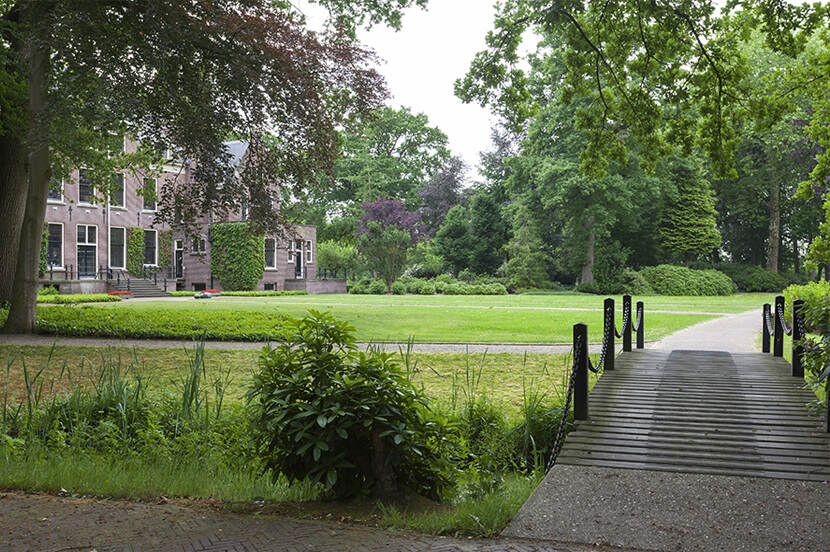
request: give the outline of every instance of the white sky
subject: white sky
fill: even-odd
[[[489,111],[475,104],[465,104],[453,94],[454,80],[464,76],[476,52],[484,48],[484,36],[492,26],[494,11],[491,0],[430,0],[426,10],[412,8],[407,11],[400,31],[396,32],[384,26],[378,26],[368,31],[362,30],[358,35],[360,42],[372,48],[385,62],[378,68],[385,77],[392,96],[389,102],[392,107],[405,106],[427,115],[431,125],[439,128],[448,136],[452,153],[462,158],[470,168],[468,178],[475,178],[480,151],[489,150],[491,119]],[[313,28],[321,11],[299,2]]]

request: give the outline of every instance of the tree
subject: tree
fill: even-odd
[[[505,260],[504,250],[508,239],[507,226],[503,218],[500,205],[497,201],[494,193],[479,191],[472,198],[470,204],[470,212],[471,226],[470,231],[472,242],[469,265],[473,272],[479,274],[494,274]]]
[[[436,251],[444,260],[455,276],[462,270],[469,267],[473,240],[468,210],[460,204],[449,210],[434,239]]]
[[[196,3],[162,1],[126,2],[118,0],[24,0],[0,3],[0,83],[4,103],[0,120],[0,207],[4,208],[0,232],[6,246],[0,256],[0,280],[14,282],[10,296],[6,287],[0,290],[11,304],[5,332],[30,332],[34,324],[38,250],[51,174],[66,175],[74,167],[88,167],[99,190],[106,192],[109,176],[114,169],[150,168],[161,159],[156,152],[175,145],[178,157],[193,161],[189,187],[180,180],[168,183],[162,191],[158,220],[172,223],[193,221],[205,213],[225,214],[249,200],[252,224],[275,228],[281,219],[274,205],[280,187],[301,191],[321,172],[331,172],[338,145],[336,130],[376,108],[386,93],[373,66],[374,56],[353,41],[349,27],[319,36],[304,29],[297,14],[286,3],[263,0],[208,0]],[[424,1],[321,0],[337,20],[345,24],[366,20],[399,24],[402,7]],[[250,138],[254,160],[238,179],[230,172],[222,143],[230,133]],[[131,134],[144,145],[138,155],[110,155],[106,146],[112,135]],[[277,128],[279,140],[260,139]]]
[[[666,249],[678,254],[684,259],[687,268],[695,258],[711,252],[721,244],[721,238],[716,226],[717,213],[714,207],[714,198],[708,183],[703,177],[700,168],[692,161],[678,160],[670,165],[669,174],[677,189],[677,194],[669,199],[660,221],[659,231],[662,243]]]
[[[387,290],[391,292],[391,284],[402,274],[407,262],[407,255],[411,247],[417,242],[422,230],[418,215],[407,211],[401,203],[391,199],[381,198],[375,202],[364,202],[362,207],[364,214],[359,221],[357,246],[365,265],[381,277],[387,285]]]
[[[461,188],[465,177],[466,168],[462,160],[456,157],[451,157],[445,163],[418,192],[421,206],[418,210],[421,220],[425,227],[426,236],[431,237],[435,235],[451,208],[462,202]]]

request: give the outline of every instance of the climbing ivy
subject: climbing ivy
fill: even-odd
[[[218,223],[211,226],[211,271],[219,280],[222,290],[252,290],[263,277],[265,265],[264,252],[264,236],[252,232],[248,223]]]
[[[44,225],[44,229],[43,229],[38,272],[38,277],[42,279],[45,275],[48,267],[48,225]]]
[[[138,276],[142,274],[144,259],[144,229],[140,227],[131,227],[127,229],[126,248],[127,246],[127,260],[126,264],[128,272],[133,275]]]
[[[172,265],[172,237],[173,233],[172,230],[160,230],[158,233],[158,263],[160,267],[168,267]]]

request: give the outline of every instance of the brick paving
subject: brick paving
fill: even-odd
[[[399,531],[391,531],[352,524],[309,520],[296,520],[267,515],[240,514],[178,504],[153,504],[111,500],[67,498],[47,494],[0,493],[0,549],[4,552],[229,552],[324,552],[424,551],[451,552],[569,552],[598,551],[607,549],[575,544],[559,544],[523,539],[472,539],[439,537]]]

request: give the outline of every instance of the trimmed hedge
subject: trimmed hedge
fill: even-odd
[[[257,311],[205,311],[200,309],[161,312],[137,310],[123,307],[103,308],[85,305],[76,307],[58,306],[38,308],[36,328],[39,333],[72,336],[89,336],[123,338],[147,338],[180,339],[202,338],[210,340],[264,341],[277,339],[285,316],[280,314]]]
[[[691,296],[713,296],[732,295],[735,290],[735,283],[725,274],[716,270],[693,270],[685,267],[673,265],[660,265],[643,268],[640,272],[654,293],[658,295]]]
[[[823,305],[830,304],[830,282],[824,280],[817,282],[813,282],[803,285],[792,285],[787,287],[783,292],[785,299],[785,316],[790,323],[792,319],[792,304],[793,300],[798,299],[804,300],[807,307],[816,309]]]
[[[48,294],[44,295],[38,294],[37,301],[38,304],[74,304],[100,302],[117,302],[123,299],[118,296],[106,294],[78,294],[56,295]]]
[[[433,295],[437,293],[451,295],[508,295],[507,288],[502,284],[497,282],[469,284],[459,281],[447,275],[442,275],[430,280],[426,280],[409,276],[404,276],[392,284],[392,294]],[[382,281],[365,278],[349,286],[349,293],[356,294],[386,294],[386,288]]]
[[[261,291],[222,291],[216,295],[222,296],[257,297],[284,296],[291,296],[308,295],[308,292],[304,290],[266,290]],[[193,291],[172,291],[168,294],[175,297],[190,297],[201,292]]]
[[[746,292],[777,292],[782,290],[785,286],[783,277],[775,272],[753,265],[737,263],[729,263],[727,264],[717,265],[716,269],[730,277],[737,287],[739,291]]]
[[[126,266],[128,273],[134,276],[141,276],[143,271],[144,261],[144,229],[140,227],[131,227],[127,229],[126,244]]]

